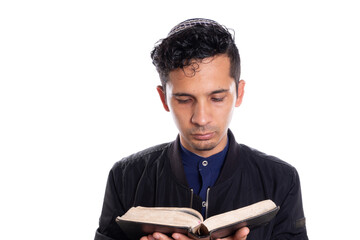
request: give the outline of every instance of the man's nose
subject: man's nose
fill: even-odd
[[[193,114],[191,120],[192,123],[201,126],[205,126],[211,122],[211,113],[210,108],[206,103],[202,102],[197,102],[194,106],[193,110]]]

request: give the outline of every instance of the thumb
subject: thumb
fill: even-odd
[[[234,238],[234,240],[245,240],[250,231],[249,228],[245,227],[244,227],[240,229],[235,233]]]

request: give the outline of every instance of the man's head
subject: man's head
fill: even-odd
[[[190,151],[203,157],[207,157],[221,151],[227,143],[227,131],[231,120],[234,107],[240,106],[244,91],[245,81],[239,81],[240,73],[240,60],[238,51],[231,36],[225,28],[213,21],[195,19],[197,20],[188,20],[176,26],[162,42],[152,52],[153,61],[160,75],[162,83],[157,89],[165,110],[171,112],[178,128],[182,145]]]
[[[169,73],[173,70],[179,68],[181,69],[192,64],[193,60],[199,60],[221,54],[226,54],[230,60],[230,75],[235,81],[237,87],[240,77],[241,68],[240,65],[240,56],[232,35],[225,27],[210,19],[194,18],[196,19],[190,19],[180,23],[173,28],[165,39],[160,41],[151,53],[151,57],[160,77],[163,88],[169,79]],[[195,74],[196,70],[196,64],[193,68],[194,72],[188,74]]]

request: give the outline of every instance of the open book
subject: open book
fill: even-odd
[[[204,221],[202,215],[194,209],[188,208],[177,208],[171,207],[167,208],[155,207],[132,207],[122,216],[116,218],[116,222],[130,239],[138,240],[143,236],[156,232],[160,232],[171,236],[172,233],[182,233],[194,239],[213,239],[226,237],[232,235],[239,229],[246,226],[252,229],[256,227],[267,223],[275,217],[279,209],[272,200],[265,200],[254,204],[241,208],[213,216]]]

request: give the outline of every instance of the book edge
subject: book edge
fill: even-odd
[[[237,225],[241,225],[243,222],[243,226],[239,227],[249,227],[251,231],[252,230],[257,227],[268,223],[275,217],[280,208],[281,207],[277,206],[276,207],[270,210],[259,215],[254,216],[246,219],[241,220],[228,224],[224,226],[218,227],[211,230],[209,235],[211,236],[220,231],[221,230],[227,229],[233,227]],[[249,225],[248,222],[258,219],[261,219],[262,217],[266,219],[263,222],[252,224]],[[219,238],[228,237],[226,236],[222,236]],[[217,239],[220,236],[216,236]],[[265,217],[268,216],[268,218]]]

